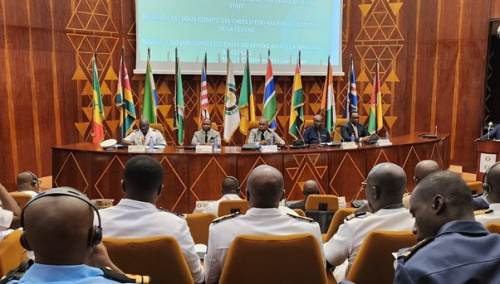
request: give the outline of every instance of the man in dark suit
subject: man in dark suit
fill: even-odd
[[[480,140],[486,140],[490,139],[499,140],[500,138],[500,125],[497,125],[487,133],[480,137]]]
[[[367,142],[369,139],[370,135],[364,125],[359,123],[359,114],[356,112],[352,112],[350,115],[350,121],[341,126],[341,134],[343,141],[350,142],[351,140],[352,134],[354,134],[355,140],[356,142],[360,141]]]

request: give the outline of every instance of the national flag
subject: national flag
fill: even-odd
[[[276,95],[271,60],[269,56],[268,59],[266,77],[265,86],[264,101],[264,105],[263,118],[267,119],[270,124],[270,128],[276,128],[276,124],[275,119],[277,115],[277,107],[278,107]]]
[[[356,84],[356,78],[355,74],[353,60],[351,55],[350,71],[348,75],[348,89],[346,99],[346,105],[345,107],[344,118],[350,119],[350,113],[354,112],[358,112],[358,102]]]
[[[205,58],[204,63],[202,66],[201,82],[200,103],[200,125],[202,121],[206,119],[210,119],[209,108],[209,100],[208,95],[207,80],[206,71],[207,61],[207,57],[205,53]]]
[[[95,54],[93,62],[93,135],[93,143],[100,143],[104,138],[104,131],[103,122],[105,118],[104,110],[100,88],[96,60],[97,62],[97,57]]]
[[[255,107],[253,89],[251,76],[250,71],[249,64],[248,51],[247,53],[247,59],[245,67],[244,72],[240,93],[239,104],[239,109],[241,117],[240,126],[240,132],[245,135],[249,135],[249,121],[255,121]]]
[[[235,80],[231,61],[228,50],[227,55],[227,78],[225,96],[225,106],[224,129],[223,137],[228,144],[231,140],[232,136],[238,127],[240,123],[240,117],[238,104],[237,104]]]
[[[303,92],[301,79],[300,68],[300,58],[297,64],[294,79],[294,85],[293,83],[294,88],[291,101],[291,108],[289,126],[289,134],[295,139],[299,139],[299,132],[304,120],[303,105],[304,105],[303,100]]]
[[[323,97],[326,98],[325,125],[325,126],[329,133],[330,133],[335,129],[336,125],[336,114],[335,97],[333,89],[333,78],[332,69],[330,63],[330,57],[328,60],[328,65],[327,74],[325,80],[325,84],[323,92]]]
[[[381,97],[380,84],[380,80],[379,63],[377,57],[376,64],[376,71],[374,76],[374,80],[371,97],[370,104],[370,108],[368,128],[368,132],[371,134],[375,133],[383,127],[382,104]]]
[[[148,119],[150,123],[157,123],[157,119],[156,110],[158,105],[158,101],[156,89],[153,75],[150,63],[150,52],[148,48],[148,54],[146,71],[145,82],[143,102],[142,113],[142,118]]]
[[[120,66],[118,80],[118,84],[116,98],[116,104],[120,111],[120,121],[121,139],[122,139],[131,133],[136,119],[135,107],[134,105],[132,92],[126,64],[124,60],[124,54],[122,48],[122,55],[120,61]]]
[[[176,68],[175,66],[176,72],[176,90],[175,94],[176,100],[176,109],[175,114],[176,116],[174,120],[175,124],[173,128],[177,130],[178,145],[183,145],[184,141],[184,104],[183,89],[181,71],[179,58],[176,55]]]

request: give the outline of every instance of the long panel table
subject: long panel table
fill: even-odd
[[[259,165],[266,164],[275,167],[283,173],[287,200],[299,200],[303,198],[301,191],[303,183],[310,179],[316,180],[320,186],[321,193],[345,196],[347,201],[365,198],[364,192],[360,192],[360,185],[374,165],[384,162],[392,162],[402,166],[407,174],[409,192],[414,188],[413,174],[415,165],[421,160],[430,159],[436,160],[442,169],[449,168],[450,135],[442,135],[435,139],[427,139],[406,136],[391,138],[392,146],[380,147],[369,145],[350,150],[345,150],[338,148],[311,147],[306,149],[291,149],[281,150],[277,153],[261,153],[257,151],[242,151],[240,147],[229,146],[223,147],[220,153],[197,154],[193,151],[171,147],[146,153],[160,162],[163,166],[165,187],[157,202],[157,206],[181,213],[191,212],[194,208],[196,200],[214,200],[220,198],[222,180],[229,175],[235,176],[240,182],[243,196],[250,171]],[[122,173],[126,162],[132,157],[139,154],[117,149],[105,150],[97,145],[89,143],[77,143],[52,148],[52,164],[53,186],[70,186],[81,190],[91,198],[113,198],[116,204],[124,195],[121,187]]]

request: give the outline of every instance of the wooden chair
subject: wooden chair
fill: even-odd
[[[20,237],[23,231],[14,231],[0,242],[0,278],[5,275],[11,270],[19,266],[22,261],[27,258],[25,250],[20,243]]]
[[[304,211],[300,209],[291,209],[294,210],[299,216],[303,217],[307,216],[306,215]]]
[[[133,274],[146,275],[150,276],[154,283],[194,283],[189,268],[177,242],[173,237],[167,236],[157,237],[126,239],[104,238],[103,242],[107,249],[111,260],[125,272]]]
[[[338,229],[343,223],[346,217],[353,213],[357,209],[355,208],[343,208],[338,210],[337,210],[334,215],[329,227],[327,233],[322,235],[324,243],[328,242],[338,230]]]
[[[484,225],[487,230],[492,233],[495,233],[500,234],[500,223],[488,223]]]
[[[203,244],[208,245],[208,233],[209,227],[211,223],[217,216],[211,213],[201,213],[197,214],[186,214],[186,221],[189,228],[195,244]]]
[[[317,239],[311,234],[298,234],[294,235],[274,236],[241,235],[235,238],[230,247],[223,268],[219,284],[230,284],[237,283],[241,284],[252,283],[285,283],[292,284],[296,283],[321,284],[327,283],[327,274],[319,245]],[[331,275],[328,283],[336,283]]]
[[[357,284],[372,283],[393,283],[395,274],[394,263],[395,259],[392,253],[396,252],[400,249],[414,246],[417,242],[416,237],[411,231],[402,231],[398,232],[386,231],[373,231],[366,236],[353,264],[350,269],[347,276],[347,280],[351,281]]]
[[[467,186],[470,188],[474,195],[475,194],[481,194],[483,193],[482,184],[484,184],[480,181],[470,181],[472,182],[467,182]]]
[[[224,200],[219,203],[218,212],[218,217],[222,216],[235,213],[240,211],[240,214],[245,214],[249,208],[246,200]]]
[[[336,132],[333,133],[333,137],[332,140],[335,141],[340,141],[342,140],[340,135],[341,131],[341,126],[349,121],[345,118],[337,118],[336,121],[336,129],[335,127]],[[313,119],[309,119],[304,121],[304,129],[306,129],[309,127],[314,125],[314,123]]]
[[[313,219],[319,223],[320,227],[322,233],[326,233],[336,210],[338,210],[339,205],[337,196],[329,195],[312,194],[308,196],[306,202],[305,207],[306,211],[305,212],[306,216]]]
[[[29,202],[32,198],[32,196],[26,193],[18,192],[9,192],[9,193],[17,203],[22,210],[28,201]]]

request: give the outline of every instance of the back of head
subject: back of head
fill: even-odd
[[[439,166],[437,162],[433,160],[422,160],[416,165],[415,170],[415,174],[414,179],[417,184],[428,175],[434,172],[436,172],[440,170]]]
[[[27,172],[21,172],[17,177],[17,185],[18,191],[31,190],[38,191],[39,181],[36,175],[29,171],[25,171]]]
[[[370,204],[370,207],[376,211],[384,207],[395,204],[402,204],[402,197],[406,188],[407,179],[405,171],[398,165],[391,163],[382,163],[375,166],[368,175],[367,180],[367,199]],[[370,189],[370,194],[368,191],[368,186]]]
[[[485,199],[486,199],[488,203],[492,204],[493,203],[500,203],[500,163],[497,163],[489,168],[485,174],[483,178],[483,191],[485,195]]]
[[[54,196],[47,195],[32,201],[23,209],[22,220],[25,232],[22,238],[24,246],[34,251],[36,262],[44,264],[59,265],[71,265],[84,264],[88,259],[91,253],[92,241],[96,232],[93,225],[94,212],[90,206],[80,199],[71,196],[61,195]]]
[[[314,180],[309,180],[305,182],[303,186],[303,193],[306,198],[311,194],[319,194],[319,187],[318,183]]]
[[[160,163],[149,156],[140,155],[132,158],[126,164],[123,174],[123,190],[124,188],[126,198],[147,202],[151,202],[156,199],[162,189],[163,179],[163,169]]]
[[[229,176],[225,178],[222,183],[222,193],[223,195],[228,194],[239,194],[240,191],[239,182],[235,177]]]
[[[284,182],[282,174],[275,168],[267,165],[263,165],[254,169],[248,177],[247,186],[247,197],[250,207],[263,208],[278,208],[279,202],[284,197]]]

